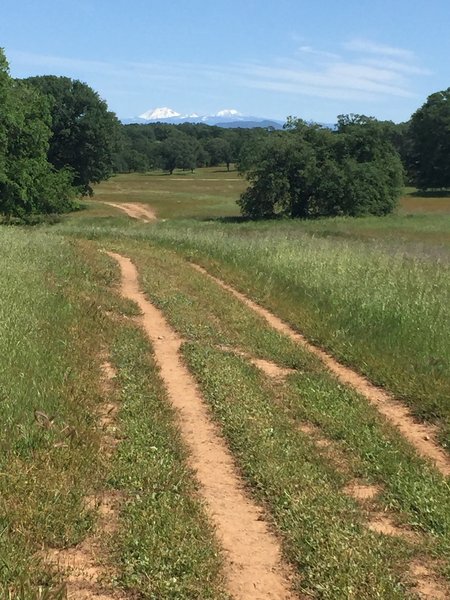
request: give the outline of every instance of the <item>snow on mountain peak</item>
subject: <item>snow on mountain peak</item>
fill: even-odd
[[[213,116],[222,117],[233,117],[242,116],[242,113],[234,109],[222,109],[224,110],[220,110],[216,115]]]
[[[143,119],[149,120],[162,119],[174,118],[182,116],[181,114],[168,107],[162,107],[160,108],[152,109],[143,113],[144,114],[138,115]]]

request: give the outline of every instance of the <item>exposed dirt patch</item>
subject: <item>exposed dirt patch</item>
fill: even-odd
[[[424,562],[417,561],[411,564],[410,573],[411,579],[413,580],[415,589],[419,597],[425,600],[448,600],[450,597],[450,590],[443,579],[437,577],[433,569]]]
[[[113,574],[104,562],[105,549],[97,533],[93,533],[81,543],[75,547],[61,550],[53,549],[45,552],[44,559],[64,573],[67,590],[67,599],[72,600],[86,600],[90,599],[103,600],[117,600],[125,598],[122,594],[112,589],[109,583]],[[117,527],[117,513],[120,496],[109,493],[103,495],[95,501],[98,513],[96,531],[104,534],[113,535]],[[93,503],[93,499],[88,499],[89,504]]]
[[[105,398],[104,404],[100,407],[99,416],[99,424],[103,431],[101,442],[103,451],[107,456],[111,455],[118,444],[120,440],[117,434],[116,418],[119,407],[114,400],[113,392],[116,373],[110,362],[106,360],[102,363],[102,369],[103,375],[102,382],[103,394]]]
[[[378,496],[381,490],[378,486],[362,483],[358,481],[352,482],[344,488],[344,493],[353,498],[359,501],[365,501],[372,500]]]
[[[105,204],[112,206],[125,212],[128,216],[142,221],[148,223],[157,219],[156,215],[152,208],[145,204],[137,203],[122,203],[102,202]]]
[[[263,359],[251,357],[249,360],[252,364],[264,372],[269,377],[278,379],[282,379],[295,372],[294,370],[282,367],[271,361]]]
[[[259,305],[220,279],[210,274],[201,266],[191,263],[192,267],[216,282],[221,287],[237,298],[248,307],[263,318],[275,329],[303,346],[322,361],[326,366],[341,382],[352,387],[370,401],[377,409],[383,415],[396,426],[407,440],[415,447],[419,454],[431,460],[439,471],[445,476],[450,476],[450,458],[440,446],[436,440],[436,429],[428,424],[418,423],[414,418],[408,408],[385,391],[375,386],[364,377],[348,367],[343,365],[323,350],[310,343],[306,338],[268,310]]]
[[[301,432],[310,438],[314,445],[320,450],[322,455],[330,462],[337,471],[343,474],[350,475],[352,471],[351,465],[349,463],[348,458],[339,446],[330,439],[324,436],[319,427],[311,423],[302,422],[302,423],[296,425]]]
[[[117,600],[125,598],[122,594],[112,589],[109,583],[113,574],[106,564],[105,555],[105,544],[104,535],[112,536],[118,527],[118,510],[121,499],[120,494],[109,491],[103,493],[97,497],[89,497],[85,499],[85,504],[88,509],[97,511],[97,521],[95,531],[75,547],[66,549],[51,549],[43,552],[43,559],[64,573],[68,600]],[[106,401],[101,408],[99,416],[99,422],[103,432],[101,443],[103,452],[108,455],[112,452],[117,443],[114,433],[114,421],[118,405],[109,398],[113,390],[113,381],[116,375],[115,371],[111,364],[105,360],[102,365],[102,388]]]
[[[180,357],[181,338],[169,326],[160,310],[153,306],[139,289],[138,276],[135,266],[129,259],[113,253],[108,254],[120,264],[122,272],[122,295],[135,302],[142,311],[141,323],[153,345],[157,362],[171,402],[178,412],[180,430],[190,453],[191,465],[195,472],[211,519],[215,525],[217,535],[225,552],[225,567],[229,590],[236,600],[285,600],[293,598],[290,586],[287,567],[282,563],[280,546],[274,535],[270,531],[262,510],[246,493],[243,482],[237,473],[234,461],[217,427],[213,422],[195,381]]]
[[[393,519],[390,515],[378,512],[373,513],[368,523],[368,528],[377,533],[395,537],[400,537],[411,542],[416,542],[420,539],[417,533],[406,527],[400,527],[396,525]]]
[[[218,348],[225,352],[229,352],[246,359],[249,362],[265,373],[268,377],[276,379],[284,379],[289,375],[296,372],[296,370],[280,366],[272,361],[255,357],[241,350],[223,345]]]

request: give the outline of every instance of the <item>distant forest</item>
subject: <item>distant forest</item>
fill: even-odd
[[[29,221],[34,215],[67,212],[76,207],[76,197],[92,194],[94,185],[117,173],[142,172],[159,169],[171,174],[177,169],[194,171],[198,167],[222,165],[228,169],[233,165],[249,182],[249,187],[239,200],[242,214],[253,219],[282,215],[303,218],[334,215],[388,214],[395,207],[405,182],[422,190],[450,188],[450,89],[432,94],[407,122],[398,124],[360,115],[340,115],[333,130],[289,116],[282,131],[271,128],[229,129],[201,124],[122,124],[95,91],[86,84],[69,78],[50,75],[18,80],[11,77],[4,52],[0,49],[0,211],[7,219],[16,218]]]

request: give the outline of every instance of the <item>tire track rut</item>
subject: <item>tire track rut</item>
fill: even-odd
[[[266,320],[271,327],[298,343],[320,359],[327,368],[344,384],[352,387],[376,407],[378,411],[397,427],[402,434],[415,448],[419,454],[431,460],[439,471],[446,477],[450,476],[450,458],[436,441],[436,431],[433,426],[416,421],[408,408],[385,391],[371,383],[368,379],[346,366],[340,363],[325,351],[310,343],[305,337],[267,309],[258,304],[219,278],[212,275],[202,267],[194,263],[190,263],[191,267],[211,279],[223,289],[230,293],[253,311]]]
[[[244,483],[237,473],[235,463],[217,427],[213,422],[195,381],[180,357],[180,348],[183,341],[168,324],[161,311],[148,301],[139,287],[137,270],[131,260],[116,253],[107,252],[119,265],[122,275],[121,294],[138,305],[143,315],[138,319],[153,345],[157,362],[171,402],[178,412],[180,429],[184,440],[190,452],[190,463],[195,472],[206,507],[224,551],[225,559],[225,573],[230,593],[237,600],[295,600],[290,586],[289,567],[282,562],[280,544],[270,531],[262,510],[246,493]]]

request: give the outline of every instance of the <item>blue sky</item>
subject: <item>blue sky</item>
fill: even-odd
[[[410,0],[307,0],[257,0],[201,1],[161,0],[157,2],[140,0],[1,0],[0,46],[4,47],[13,76],[20,77],[39,74],[65,75],[85,81],[95,89],[121,118],[135,116],[151,108],[168,106],[182,113],[212,114],[221,109],[234,108],[245,114],[284,119],[287,115],[333,123],[338,114],[354,112],[397,121],[406,120],[426,99],[429,93],[450,87],[450,35],[450,0],[431,0],[415,3]]]

